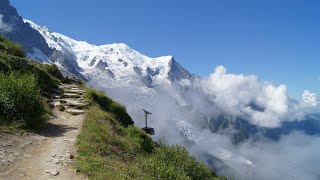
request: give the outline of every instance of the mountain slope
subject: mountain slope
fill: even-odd
[[[171,56],[165,56],[157,58],[151,58],[141,54],[124,44],[113,44],[98,46],[89,44],[82,41],[77,41],[61,34],[57,33],[51,33],[48,28],[36,24],[29,20],[25,20],[30,26],[39,32],[46,40],[50,48],[66,53],[74,55],[79,66],[82,70],[82,73],[89,79],[96,74],[91,71],[99,71],[103,73],[111,79],[118,81],[129,79],[137,83],[141,83],[148,87],[152,87],[154,84],[163,83],[164,80],[168,83],[185,79],[192,79],[193,75],[186,70]]]
[[[3,35],[13,41],[22,44],[26,49],[29,57],[31,57],[36,60],[43,62],[47,62],[49,57],[52,55],[53,51],[51,48],[49,48],[45,40],[40,33],[32,28],[27,24],[25,24],[22,18],[14,7],[10,5],[9,0],[0,0],[0,34]]]

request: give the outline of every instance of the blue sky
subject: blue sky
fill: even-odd
[[[142,53],[152,57],[164,55],[172,55],[185,67],[193,73],[203,76],[208,76],[217,65],[224,65],[230,73],[257,74],[261,79],[274,82],[276,84],[287,84],[290,96],[299,97],[305,88],[320,95],[320,1],[316,0],[207,0],[200,1],[184,0],[102,0],[76,1],[56,0],[52,1],[36,0],[11,0],[12,4],[17,8],[20,15],[37,23],[48,27],[53,31],[59,32],[78,40],[83,40],[98,45],[117,42],[123,42]]]

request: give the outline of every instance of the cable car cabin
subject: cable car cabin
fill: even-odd
[[[153,128],[149,127],[145,127],[141,129],[148,134],[153,135],[155,135],[155,132]]]
[[[149,115],[153,114],[149,112],[144,109],[143,110],[145,114],[145,127],[141,129],[148,134],[153,135],[155,135],[155,132],[153,128],[149,127],[148,128],[147,119],[148,115]]]

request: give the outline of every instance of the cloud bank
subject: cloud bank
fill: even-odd
[[[197,157],[199,157],[206,162],[209,166],[213,167],[218,174],[231,178],[242,180],[261,180],[280,179],[289,180],[293,179],[316,180],[320,178],[320,173],[317,165],[320,161],[320,157],[318,153],[320,146],[320,137],[312,136],[308,136],[301,132],[294,132],[288,135],[283,136],[278,142],[263,139],[254,142],[250,140],[238,146],[232,144],[227,137],[202,131],[204,132],[200,132],[200,140],[195,144],[190,147],[190,151]]]
[[[294,121],[298,119],[302,119],[306,113],[308,108],[317,106],[318,104],[315,94],[305,91],[302,97],[302,101],[297,101],[289,98],[287,91],[287,87],[284,85],[277,86],[269,82],[260,81],[255,75],[244,75],[228,74],[226,68],[222,66],[218,66],[213,73],[207,79],[199,79],[200,83],[197,83],[198,89],[201,89],[207,96],[210,101],[215,103],[219,108],[225,111],[225,113],[229,114],[249,120],[251,124],[257,125],[261,127],[275,128],[281,126],[282,121]]]

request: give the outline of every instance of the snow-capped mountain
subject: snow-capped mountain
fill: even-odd
[[[59,33],[51,33],[48,28],[36,24],[29,20],[25,20],[30,26],[39,32],[45,39],[49,47],[57,51],[73,55],[79,67],[78,71],[88,79],[97,78],[97,73],[103,74],[101,78],[108,78],[105,80],[114,81],[124,81],[129,83],[133,82],[143,84],[148,87],[151,87],[156,84],[169,83],[169,84],[174,81],[179,81],[183,79],[192,79],[193,75],[186,70],[177,62],[176,62],[172,56],[166,56],[155,58],[151,58],[141,54],[124,44],[111,44],[99,46],[94,45],[81,41],[77,41]],[[57,61],[57,65],[61,65]],[[53,63],[55,63],[53,59]]]
[[[89,85],[107,92],[109,96],[126,105],[130,114],[134,118],[137,125],[142,126],[143,123],[141,109],[146,108],[156,111],[161,105],[170,107],[175,106],[179,107],[179,110],[175,108],[166,114],[166,121],[172,121],[174,129],[179,130],[187,137],[195,137],[194,132],[189,131],[181,127],[189,127],[183,117],[186,110],[182,108],[190,106],[185,99],[179,89],[183,88],[183,84],[188,84],[198,77],[192,74],[185,69],[171,56],[165,56],[153,58],[144,55],[122,43],[118,44],[110,44],[98,46],[82,41],[78,41],[61,34],[52,32],[46,27],[38,25],[29,20],[23,20],[42,35],[46,41],[49,47],[53,49],[59,55],[48,58],[50,62],[55,64],[63,70],[74,69],[86,80]],[[58,59],[68,54],[69,59],[61,61]],[[160,126],[155,122],[150,122],[151,125]],[[68,62],[69,64],[62,64],[61,62]],[[160,137],[165,131],[165,129],[163,133],[158,133]],[[73,65],[69,65],[71,61]],[[178,135],[181,132],[177,131]],[[74,74],[74,72],[69,73]]]

